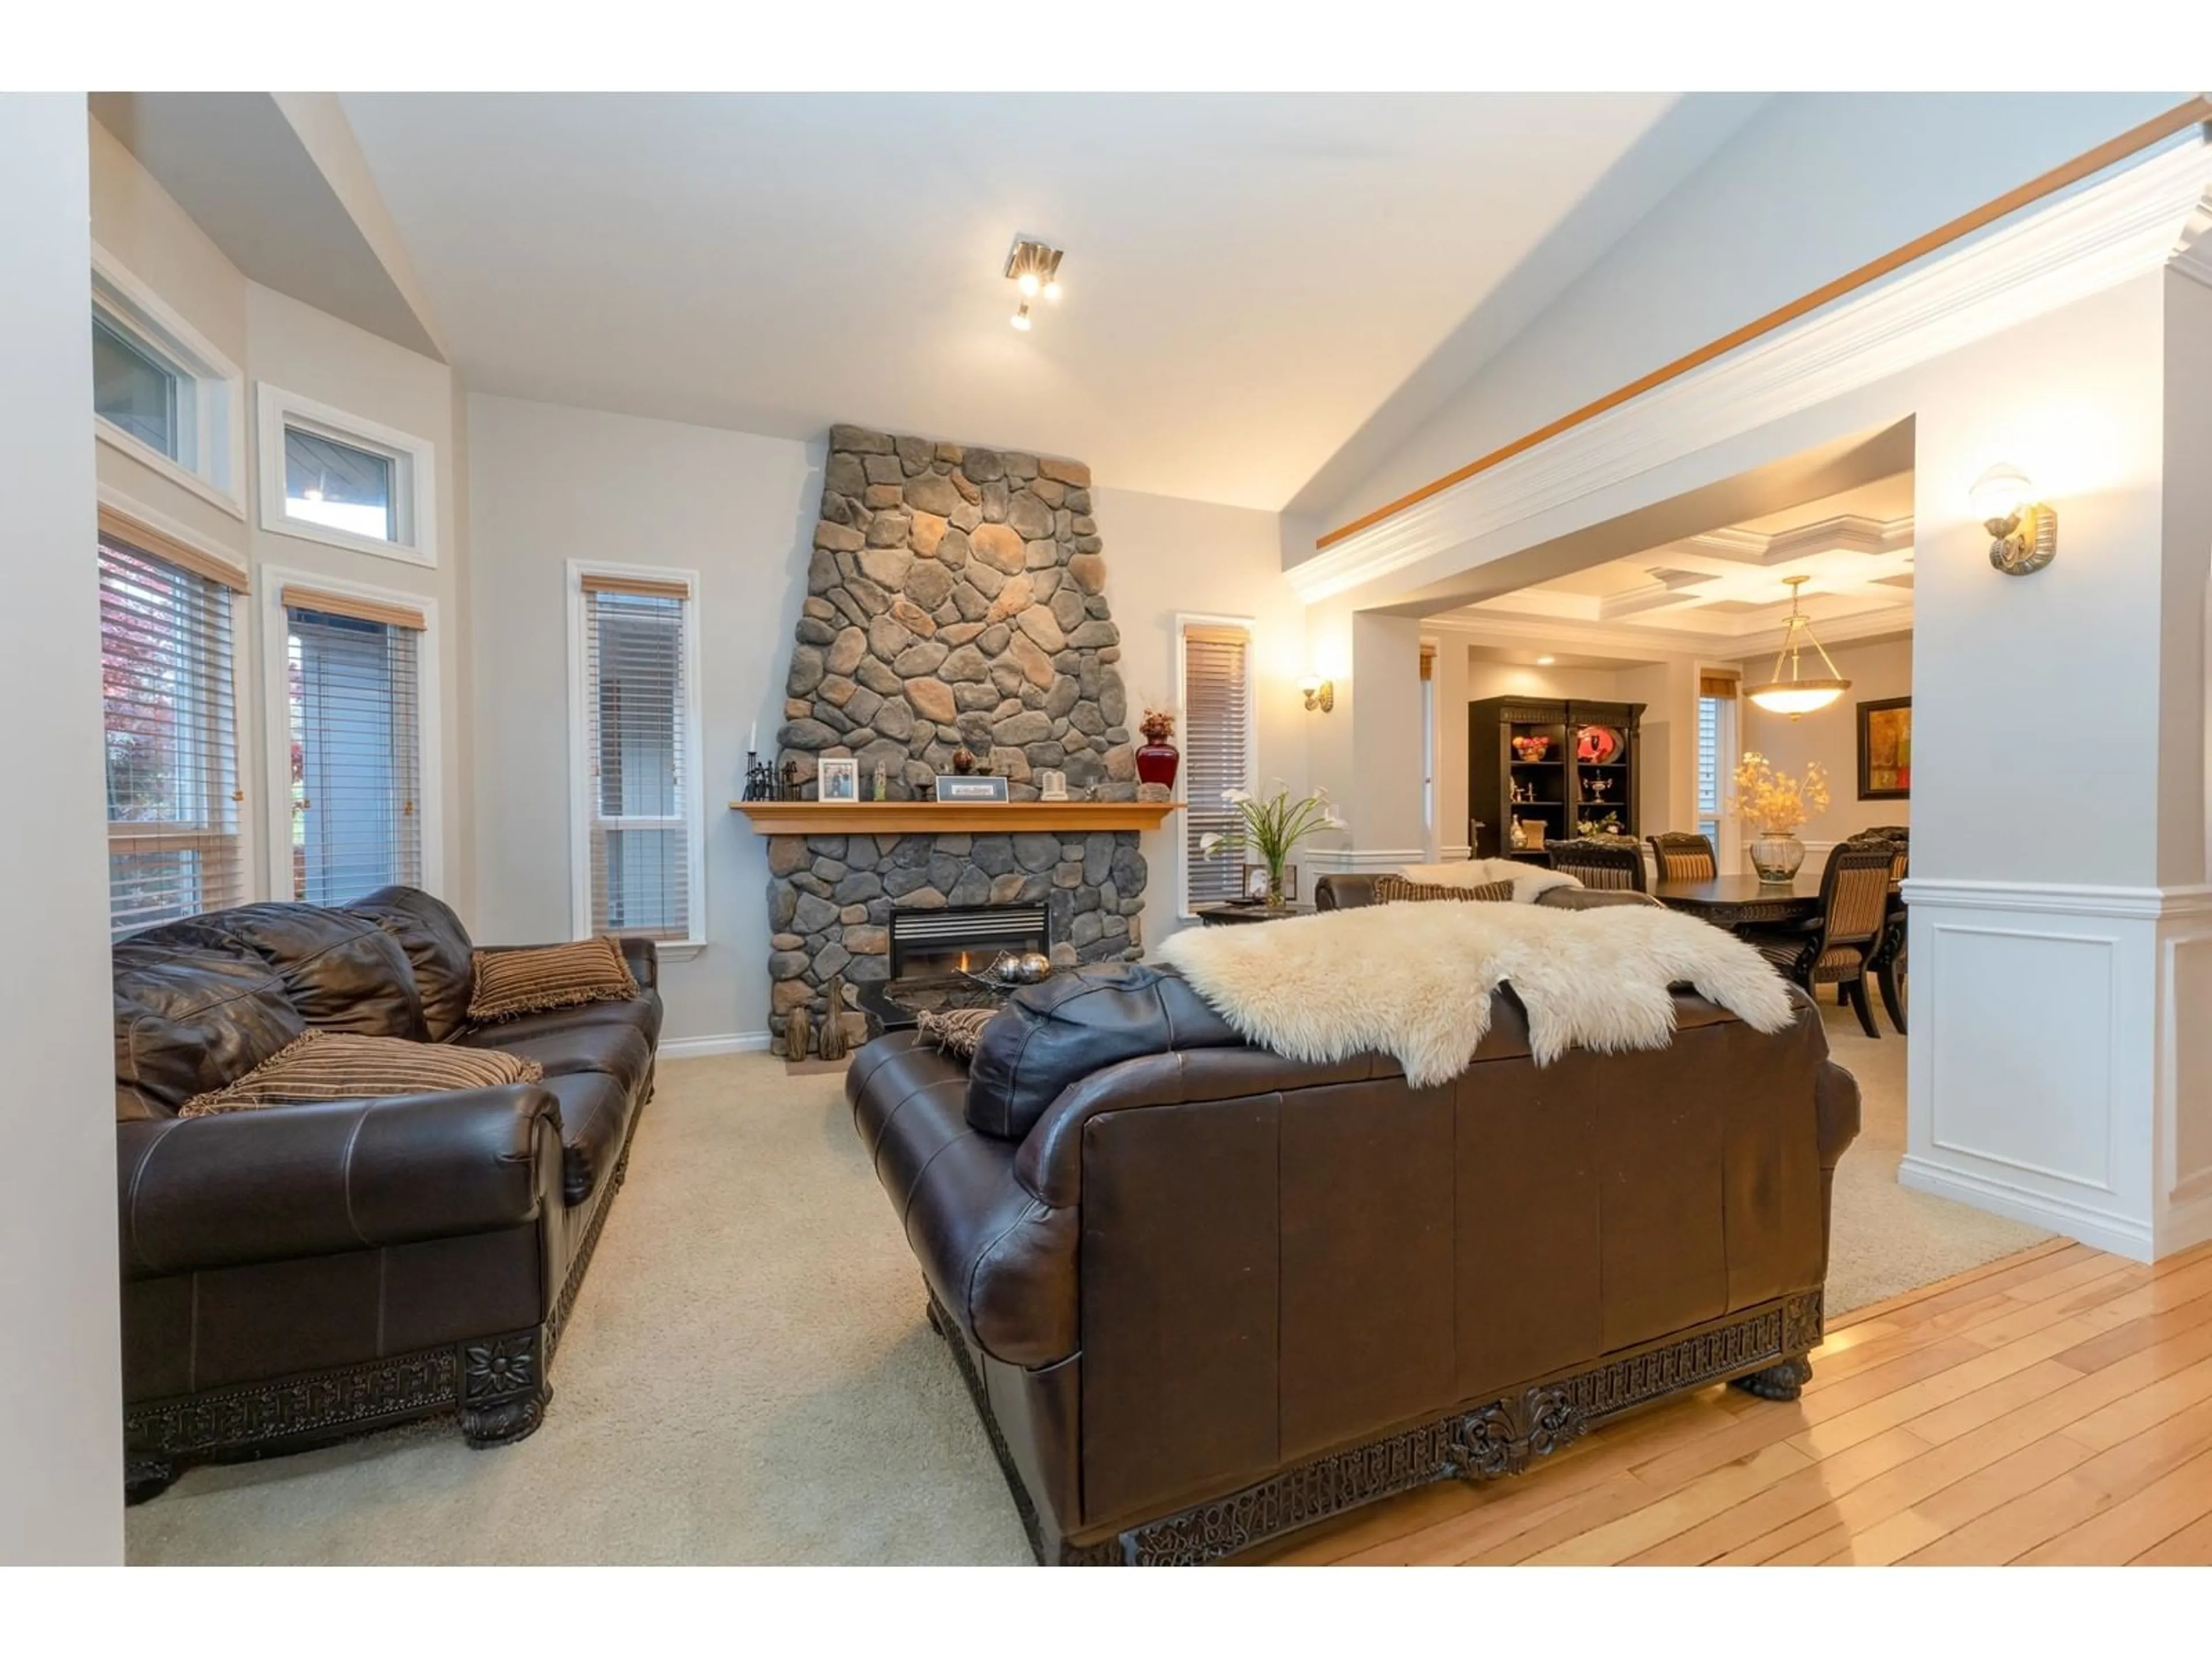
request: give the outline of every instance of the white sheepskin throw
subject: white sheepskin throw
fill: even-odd
[[[1578,878],[1522,860],[1508,859],[1473,859],[1446,863],[1403,866],[1396,873],[1417,883],[1456,886],[1484,885],[1506,879],[1514,884],[1514,902],[1533,904],[1542,893],[1555,888],[1582,886]]]
[[[1763,1033],[1786,1030],[1796,1018],[1786,983],[1753,947],[1705,921],[1658,907],[1623,905],[1576,912],[1521,905],[1401,902],[1331,912],[1246,927],[1190,928],[1170,936],[1158,951],[1245,1040],[1296,1060],[1327,1063],[1370,1051],[1391,1055],[1417,1087],[1443,1084],[1463,1072],[1490,1024],[1492,992],[1509,982],[1527,1009],[1533,1059],[1542,1066],[1576,1047],[1606,1052],[1668,1047],[1674,1027],[1670,988],[1685,983]]]

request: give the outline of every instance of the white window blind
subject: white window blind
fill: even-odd
[[[1723,791],[1731,771],[1727,754],[1732,741],[1735,683],[1718,677],[1705,676],[1698,707],[1697,805],[1698,829],[1717,849],[1719,846]]]
[[[112,929],[119,933],[240,902],[244,897],[234,665],[233,595],[241,579],[189,549],[173,549],[176,559],[158,556],[125,536],[130,530],[102,512],[99,559]]]
[[[1242,890],[1242,866],[1257,856],[1231,850],[1208,860],[1200,848],[1207,833],[1231,834],[1242,823],[1235,807],[1223,799],[1225,790],[1252,788],[1253,711],[1250,679],[1250,634],[1241,626],[1187,623],[1182,633],[1184,714],[1182,772],[1185,801],[1185,907],[1238,896]]]
[[[690,586],[680,581],[585,574],[582,577],[585,751],[590,773],[584,811],[589,883],[588,931],[680,941],[693,937],[692,744],[689,723]]]
[[[281,594],[286,620],[292,819],[292,897],[321,904],[343,904],[387,884],[419,884],[422,878],[419,655],[424,617],[404,606],[289,586]]]

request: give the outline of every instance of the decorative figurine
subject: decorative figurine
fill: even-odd
[[[845,981],[841,974],[832,975],[826,988],[829,1006],[818,1035],[817,1051],[819,1058],[828,1062],[842,1059],[847,1053],[848,1039],[844,1020],[845,1000]],[[880,784],[882,769],[879,763],[877,778]]]
[[[872,800],[878,802],[884,802],[887,797],[887,777],[885,763],[879,761],[874,769],[872,779]]]
[[[956,774],[967,775],[975,769],[976,763],[975,757],[963,746],[956,749],[951,757],[952,769]]]

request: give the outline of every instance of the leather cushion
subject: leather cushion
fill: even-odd
[[[194,1097],[179,1114],[188,1119],[280,1105],[494,1088],[539,1080],[544,1073],[536,1060],[513,1054],[346,1033],[313,1030],[221,1090]]]
[[[471,1030],[457,1041],[456,1047],[508,1054],[537,1061],[548,1079],[592,1072],[612,1077],[627,1093],[639,1093],[653,1068],[653,1048],[642,1031],[625,1023],[574,1024],[534,1030],[518,1022]]]
[[[112,949],[118,1120],[170,1117],[188,1100],[240,1077],[304,1035],[307,1025],[267,961],[241,944],[211,935],[190,944],[126,937]]]
[[[541,1086],[559,1101],[563,1160],[563,1200],[572,1206],[589,1198],[619,1161],[635,1110],[634,1096],[617,1079],[600,1072],[579,1072],[548,1078]]]
[[[282,978],[287,994],[308,1026],[356,1034],[422,1040],[426,1036],[421,999],[408,957],[398,943],[374,921],[343,910],[295,902],[267,902],[217,911],[131,937],[139,943],[186,943],[214,937],[232,939],[260,956]]]
[[[467,931],[452,908],[431,895],[414,888],[397,885],[380,889],[346,908],[349,914],[374,921],[397,941],[408,958],[422,1003],[427,1036],[432,1042],[447,1042],[465,1023],[473,988],[473,945]]]
[[[1120,1061],[1142,1055],[1191,1048],[1243,1046],[1243,1041],[1180,976],[1145,963],[1100,964],[1058,975],[1015,994],[986,1027],[972,1062],[965,1108],[968,1123],[982,1134],[1021,1140],[1069,1084]]]

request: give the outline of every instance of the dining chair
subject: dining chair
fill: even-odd
[[[1813,926],[1802,932],[1751,937],[1750,940],[1781,972],[1811,993],[1822,984],[1837,984],[1869,1038],[1881,1036],[1865,988],[1876,954],[1887,938],[1895,850],[1889,842],[1850,840],[1838,844],[1831,853],[1821,878],[1820,912]],[[1899,1010],[1890,1008],[1893,1022]]]
[[[1853,834],[1850,842],[1887,841],[1893,848],[1891,892],[1884,935],[1870,963],[1886,1012],[1899,1035],[1907,1035],[1904,983],[1907,975],[1908,926],[1901,884],[1909,872],[1909,828],[1905,826],[1881,826]]]
[[[1711,841],[1702,834],[1668,832],[1649,836],[1658,879],[1664,881],[1707,881],[1717,878],[1717,860]]]
[[[1631,839],[1610,840],[1583,838],[1547,842],[1547,848],[1552,870],[1575,877],[1584,887],[1599,890],[1646,891],[1646,882],[1642,848]]]

